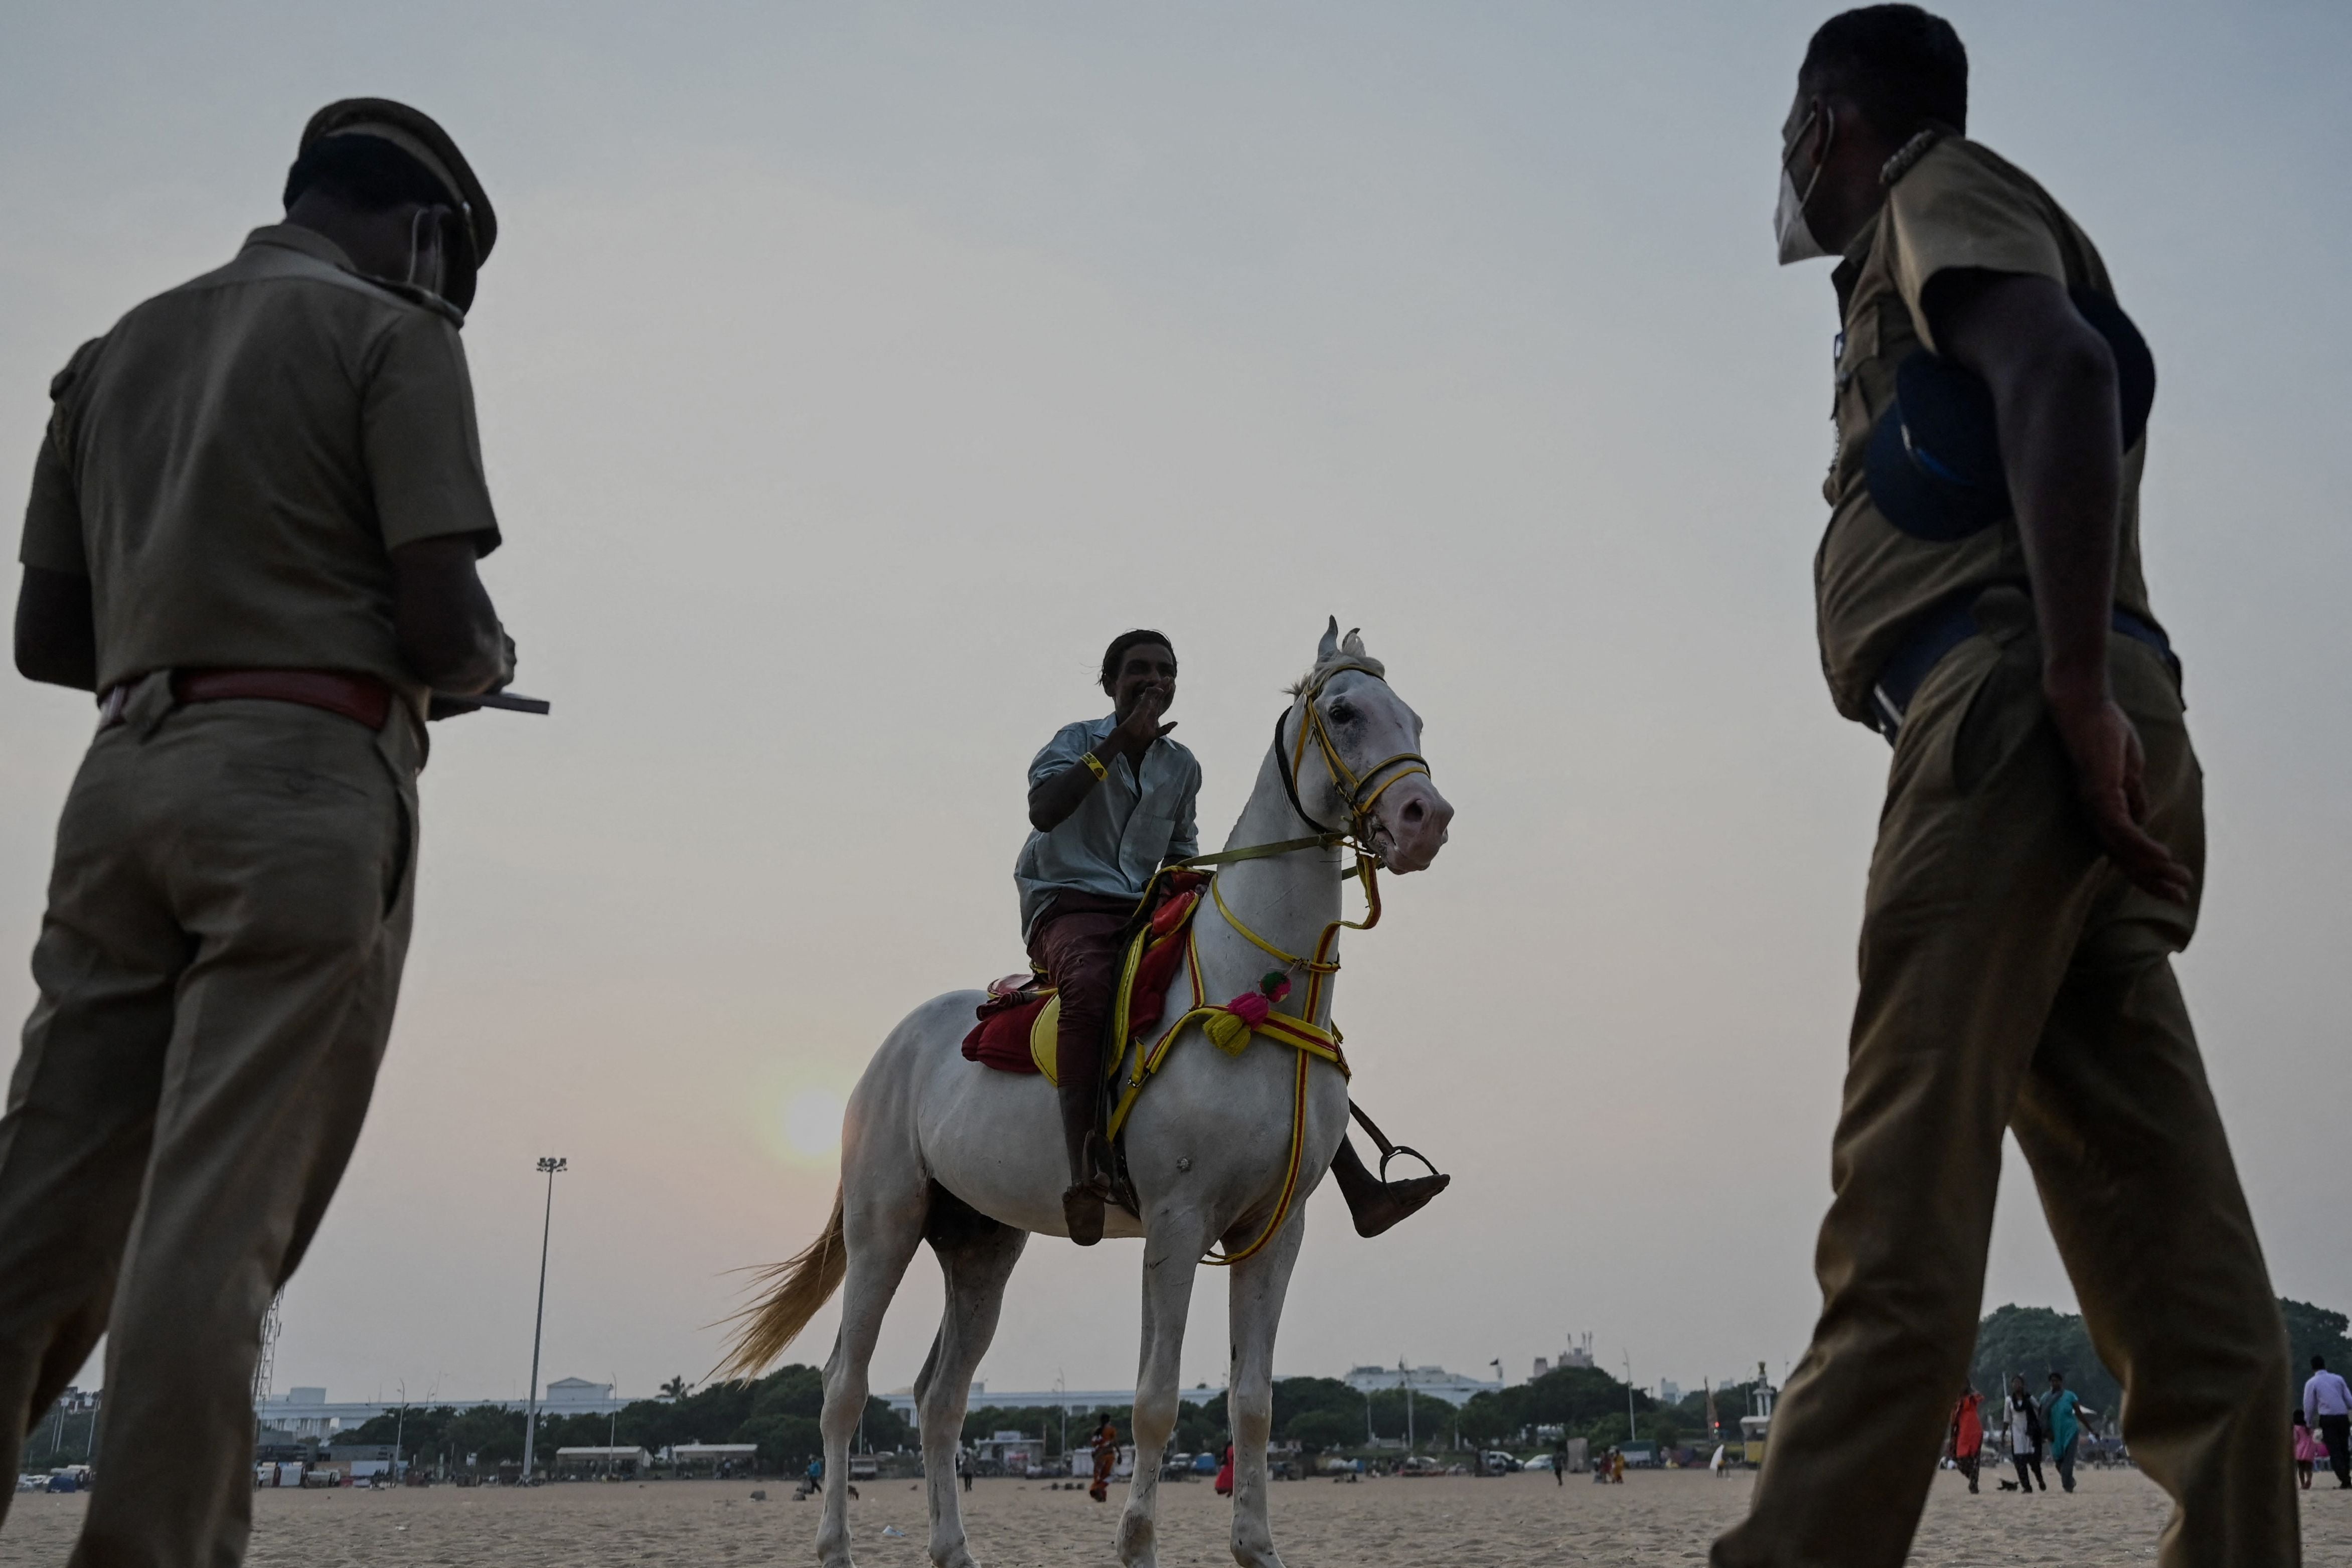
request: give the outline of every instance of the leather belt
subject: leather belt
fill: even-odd
[[[217,669],[176,671],[171,677],[172,696],[179,705],[230,700],[276,700],[317,708],[352,720],[372,730],[382,730],[392,710],[395,695],[387,683],[372,677],[331,671],[288,669]],[[101,700],[100,731],[122,723],[133,681],[111,688]]]
[[[1981,630],[1973,612],[1978,593],[1972,590],[1965,598],[1951,601],[1923,615],[1885,666],[1873,688],[1871,726],[1895,745],[1905,715],[1922,684],[1945,656]],[[2147,646],[2160,655],[2178,680],[2181,667],[2164,632],[2152,623],[2119,606],[2111,612],[2111,629]]]

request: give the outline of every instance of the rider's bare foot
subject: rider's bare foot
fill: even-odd
[[[1075,1184],[1065,1191],[1062,1201],[1066,1223],[1071,1240],[1082,1247],[1090,1247],[1100,1242],[1104,1229],[1108,1182],[1099,1176],[1087,1182]]]
[[[1349,1208],[1359,1236],[1368,1238],[1376,1237],[1422,1208],[1450,1184],[1450,1174],[1435,1174],[1420,1177],[1401,1179],[1381,1184],[1360,1195],[1350,1194]]]

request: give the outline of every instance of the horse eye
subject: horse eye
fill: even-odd
[[[1344,701],[1334,705],[1329,710],[1329,717],[1333,721],[1344,724],[1353,722],[1357,716],[1355,710]]]

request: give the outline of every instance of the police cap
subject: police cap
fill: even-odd
[[[456,236],[463,242],[454,247],[448,297],[461,310],[471,303],[475,273],[491,252],[497,235],[497,216],[484,188],[454,141],[433,118],[408,105],[383,98],[353,98],[329,104],[311,117],[301,135],[298,157],[324,138],[344,135],[366,135],[395,145],[424,167],[447,194],[457,218]]]

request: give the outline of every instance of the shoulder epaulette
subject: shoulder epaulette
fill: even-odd
[[[1918,132],[1885,163],[1880,174],[1881,185],[1891,187],[1914,167],[1946,133],[1942,127],[1931,126]]]

